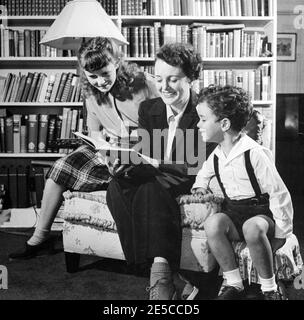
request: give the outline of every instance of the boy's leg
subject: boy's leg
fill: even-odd
[[[239,299],[244,288],[240,272],[235,259],[235,256],[231,242],[240,240],[239,234],[232,220],[224,213],[217,213],[206,220],[204,225],[210,249],[223,271],[223,276],[226,280],[226,284],[224,288],[220,293],[218,299]]]
[[[209,246],[213,254],[223,271],[224,272],[233,270],[237,268],[235,257],[231,242],[240,240],[240,237],[236,228],[232,221],[226,214],[222,213],[218,213],[211,216],[205,221],[204,228],[206,232],[207,237]]]
[[[277,291],[277,285],[275,280],[275,276],[273,270],[273,254],[269,238],[273,238],[275,226],[273,219],[262,215],[251,218],[244,223],[243,228],[243,232],[246,243],[249,249],[252,260],[254,265],[257,270],[261,284],[261,291],[265,294],[266,300],[269,295],[274,297],[276,299],[278,298]]]
[[[246,221],[243,226],[243,232],[246,243],[249,249],[252,260],[257,270],[260,277],[264,278],[268,278],[272,277],[273,273],[273,255],[270,243],[268,237],[273,237],[274,233],[274,223],[272,219],[266,216],[256,216]]]

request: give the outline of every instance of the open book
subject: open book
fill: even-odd
[[[158,166],[158,161],[154,159],[142,154],[131,148],[128,148],[116,146],[112,145],[103,139],[99,139],[99,140],[93,138],[85,135],[79,132],[74,132],[74,136],[75,135],[87,144],[91,146],[97,150],[104,151],[114,151],[124,153],[126,152],[130,154],[130,153],[134,153],[139,157],[140,157],[153,166]]]
[[[117,146],[112,145],[108,142],[103,139],[98,139],[98,140],[91,137],[85,135],[79,132],[75,132],[73,133],[87,144],[98,150],[111,151],[109,150],[118,151],[126,151],[133,152],[136,150],[129,148],[124,148]]]

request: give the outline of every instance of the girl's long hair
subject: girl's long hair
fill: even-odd
[[[129,64],[123,61],[122,56],[118,47],[112,40],[100,37],[96,37],[82,44],[78,54],[78,60],[82,71],[81,74],[81,82],[84,98],[89,98],[90,96],[94,96],[99,104],[105,101],[108,93],[103,93],[89,83],[83,69],[91,73],[104,67],[111,63],[118,64],[117,75],[116,81],[110,91],[113,96],[120,101],[131,100],[133,95],[144,88],[146,85],[145,75],[135,63]]]

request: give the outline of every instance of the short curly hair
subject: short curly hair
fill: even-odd
[[[92,73],[106,66],[110,63],[118,63],[119,67],[118,66],[116,82],[111,90],[112,95],[119,100],[123,101],[128,99],[132,100],[132,95],[137,92],[146,87],[146,79],[144,74],[136,64],[132,63],[128,64],[123,61],[122,58],[121,52],[113,40],[101,37],[96,37],[82,44],[78,53],[78,59],[81,69]],[[106,99],[106,94],[101,92],[89,83],[85,74],[82,71],[81,78],[81,82],[84,97],[87,98],[92,95],[95,96],[99,104]]]
[[[234,131],[239,132],[244,129],[252,114],[253,108],[250,95],[248,92],[241,88],[233,86],[219,86],[211,85],[206,88],[203,88],[200,92],[198,96],[198,103],[206,102],[213,112],[218,118],[220,120],[227,118],[231,121],[231,127]]]
[[[200,55],[196,53],[194,49],[191,45],[187,44],[179,43],[167,43],[162,46],[159,50],[156,55],[156,59],[160,59],[164,61],[168,64],[175,67],[179,67],[190,80],[193,81],[199,78],[200,73],[202,65],[202,61]]]

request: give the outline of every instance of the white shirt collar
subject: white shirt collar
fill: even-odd
[[[237,143],[234,145],[229,154],[227,158],[221,149],[220,145],[216,148],[214,152],[218,157],[223,159],[226,164],[230,162],[232,160],[237,157],[241,154],[245,153],[245,151],[250,150],[254,148],[261,148],[265,149],[265,147],[261,146],[247,135],[244,133]]]
[[[167,105],[166,104],[167,118],[168,125],[170,124],[170,120],[171,120],[173,116],[175,121],[179,121],[181,118],[188,104],[189,100],[188,100],[183,108],[181,112],[180,112],[176,115],[175,116],[172,110],[171,106]]]

